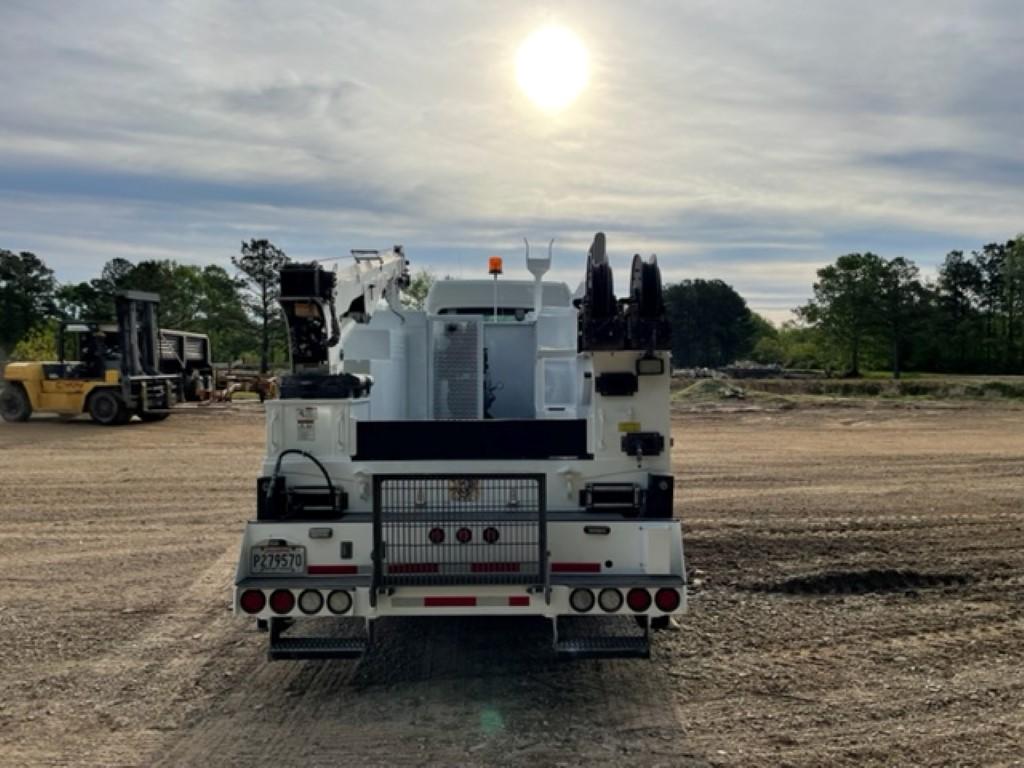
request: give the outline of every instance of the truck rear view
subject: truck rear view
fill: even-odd
[[[256,490],[256,519],[246,524],[234,590],[235,613],[255,618],[270,634],[271,659],[357,657],[371,646],[373,622],[382,617],[498,615],[549,619],[556,653],[567,656],[648,656],[651,632],[685,609],[685,571],[679,521],[674,519],[669,404],[669,333],[657,263],[634,256],[627,297],[617,301],[602,233],[590,247],[584,284],[575,299],[566,284],[544,281],[551,257],[526,260],[534,280],[504,280],[492,259],[490,279],[435,282],[422,310],[404,309],[399,297],[409,278],[402,248],[384,252],[355,252],[352,265],[331,271],[315,264],[287,266],[281,273],[281,302],[289,327],[293,372],[281,382],[281,399],[267,402],[267,453]],[[358,631],[308,635],[309,619],[332,618]]]

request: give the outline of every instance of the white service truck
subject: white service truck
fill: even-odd
[[[283,267],[280,300],[289,328],[293,372],[282,380],[279,399],[266,402],[266,457],[257,483],[256,518],[246,525],[234,587],[234,610],[270,632],[270,659],[357,657],[371,647],[374,621],[383,617],[469,616],[543,617],[551,621],[555,653],[566,656],[648,656],[650,630],[661,628],[686,607],[684,556],[679,522],[674,518],[671,461],[669,330],[656,258],[633,257],[627,297],[617,301],[603,233],[598,233],[588,253],[586,279],[574,297],[565,283],[545,282],[552,258],[526,258],[533,280],[501,280],[501,259],[491,258],[489,279],[435,281],[421,310],[404,308],[399,295],[410,279],[402,247],[383,252],[355,251],[353,264],[329,269],[315,263]],[[307,634],[326,617],[357,631]]]

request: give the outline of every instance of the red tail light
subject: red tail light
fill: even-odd
[[[260,590],[247,590],[242,593],[239,601],[240,607],[246,612],[250,614],[256,614],[263,610],[266,603],[265,594]]]
[[[658,609],[666,613],[670,613],[678,609],[680,602],[680,595],[675,589],[665,588],[660,588],[655,595],[655,603]]]
[[[430,530],[428,536],[429,540],[434,544],[440,544],[444,542],[445,538],[445,533],[443,529],[435,527]]]
[[[271,609],[276,613],[281,614],[289,613],[294,608],[295,602],[295,597],[291,591],[283,589],[273,591],[269,601]]]
[[[629,608],[635,612],[643,612],[649,609],[651,602],[651,598],[650,594],[646,589],[635,588],[628,591],[626,600]]]
[[[498,529],[491,527],[486,527],[482,533],[482,536],[485,542],[491,544],[495,543],[499,540],[500,536]]]
[[[456,539],[461,543],[467,543],[471,541],[472,537],[472,530],[466,527],[462,527],[457,530],[456,535]]]

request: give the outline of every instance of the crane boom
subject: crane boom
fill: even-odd
[[[293,370],[297,373],[330,373],[329,351],[340,342],[345,332],[356,324],[368,322],[384,298],[393,309],[400,306],[400,291],[409,284],[407,261],[401,245],[386,251],[353,251],[354,263],[328,271],[318,263],[288,264],[281,270],[281,294],[279,300],[287,320]]]

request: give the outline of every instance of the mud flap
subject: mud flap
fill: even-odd
[[[650,658],[649,623],[647,617],[618,616],[560,616],[552,620],[553,644],[556,655],[563,658]]]

